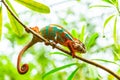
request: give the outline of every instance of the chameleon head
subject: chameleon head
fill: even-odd
[[[76,51],[82,53],[86,53],[85,45],[79,40],[75,39],[77,40],[74,40],[74,42],[73,46]]]

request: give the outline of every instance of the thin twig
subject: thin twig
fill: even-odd
[[[74,57],[76,58],[90,64],[100,68],[104,70],[109,73],[115,77],[119,80],[120,80],[120,76],[115,73],[109,69],[97,63],[87,59],[77,56]],[[20,21],[14,14],[7,5],[4,0],[2,0],[2,2],[5,6],[7,9],[16,20],[26,29],[28,29],[26,30],[30,32],[34,35],[37,36],[37,37],[45,42],[48,42],[48,40],[47,40],[40,35],[29,28]],[[53,45],[53,44],[49,42],[49,45],[53,46],[58,49],[64,52],[69,55],[70,55],[72,54],[68,51],[67,51],[60,47],[56,45]]]

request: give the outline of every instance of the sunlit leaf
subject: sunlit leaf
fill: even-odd
[[[65,56],[70,57],[72,56],[66,54],[62,52],[50,52],[50,54],[56,54]]]
[[[68,80],[73,80],[74,75],[75,75],[79,68],[79,67],[75,69],[70,75],[67,79]]]
[[[120,68],[120,65],[115,62],[107,60],[101,59],[91,59],[94,60],[105,62],[114,64],[119,66]]]
[[[21,36],[23,33],[23,28],[19,22],[18,24],[18,22],[8,11],[8,18],[9,16],[10,23],[12,27],[12,29],[16,35]]]
[[[88,49],[94,45],[96,41],[96,40],[98,37],[99,36],[98,33],[95,33],[91,35],[88,41],[87,45],[87,49]]]
[[[84,40],[85,30],[85,25],[83,25],[80,35],[80,40],[83,41]]]
[[[112,15],[110,16],[105,20],[104,25],[104,29],[108,23],[115,15]]]
[[[110,4],[114,4],[110,1],[112,0],[101,0]]]
[[[46,73],[42,76],[43,79],[49,75],[54,73],[58,71],[69,67],[75,65],[77,65],[77,63],[71,63],[73,64],[68,64],[54,69]]]
[[[113,51],[114,56],[114,60],[120,60],[120,55],[115,51]]]
[[[2,32],[2,6],[0,6],[0,38],[1,40]]]
[[[7,4],[12,11],[17,17],[18,15],[12,5],[9,0],[5,0]]]
[[[117,48],[117,36],[116,31],[117,21],[117,17],[116,17],[114,22],[113,35],[114,41]]]
[[[93,8],[102,7],[100,8],[104,7],[102,8],[108,8],[112,6],[102,5],[92,5],[88,8]]]
[[[21,4],[34,11],[41,13],[50,13],[50,11],[49,7],[41,3],[37,2],[33,0],[14,0]]]
[[[78,39],[78,34],[76,30],[74,29],[72,29],[72,33],[71,31],[73,37]]]
[[[107,80],[115,80],[114,76],[110,74],[109,74],[107,78]]]

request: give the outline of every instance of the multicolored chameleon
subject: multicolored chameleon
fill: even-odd
[[[75,56],[75,52],[85,53],[86,51],[84,44],[79,40],[75,38],[73,38],[71,34],[69,32],[59,25],[55,24],[50,24],[50,25],[43,27],[40,31],[39,28],[36,26],[32,28],[31,29],[35,31],[35,32],[39,34],[46,39],[51,42],[51,41],[55,44],[59,43],[60,44],[64,46],[68,47],[71,52],[73,58]],[[26,64],[24,64],[21,68],[20,70],[20,62],[22,54],[26,51],[29,47],[38,42],[42,42],[43,41],[37,38],[38,37],[33,36],[33,38],[31,42],[23,48],[18,57],[18,62],[17,64],[18,72],[22,74],[26,73],[28,70],[28,65]],[[47,42],[44,43],[47,45]]]

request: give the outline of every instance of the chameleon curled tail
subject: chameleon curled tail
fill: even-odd
[[[17,65],[17,69],[20,74],[24,74],[28,71],[29,67],[28,64],[24,64],[20,67],[21,58],[24,53],[27,49],[39,41],[35,39],[37,38],[33,38],[32,41],[27,44],[20,52],[18,56]]]

